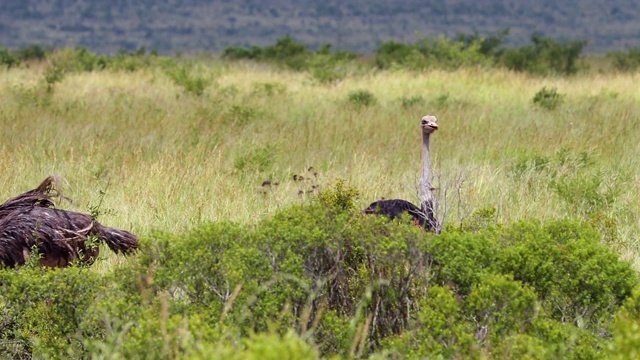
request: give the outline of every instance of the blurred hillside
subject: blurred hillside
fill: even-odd
[[[121,48],[131,50],[143,46],[161,53],[218,51],[230,46],[259,45],[263,46],[288,33],[297,40],[314,47],[330,42],[336,50],[347,49],[363,53],[373,52],[381,42],[389,40],[413,42],[417,34],[454,36],[458,32],[487,34],[510,27],[509,45],[520,45],[527,42],[534,31],[559,40],[588,39],[587,53],[602,53],[640,45],[640,3],[627,0],[575,0],[555,1],[477,0],[473,1],[453,0],[352,0],[348,1],[330,0],[219,0],[215,1],[193,0],[124,1],[74,0],[1,0],[0,25],[0,45],[13,48],[34,44],[60,47],[67,46],[82,46],[101,53],[112,53]]]

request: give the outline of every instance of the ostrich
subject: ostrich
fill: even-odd
[[[54,208],[53,198],[63,198],[54,187],[57,181],[56,177],[51,176],[46,179],[36,188],[11,199],[0,205],[0,264],[9,267],[21,266],[26,262],[31,250],[36,247],[41,257],[39,261],[40,265],[51,267],[65,267],[77,259],[82,264],[92,264],[99,254],[98,242],[105,242],[110,249],[117,253],[129,254],[137,249],[138,245],[136,236],[127,231],[103,226],[93,219],[90,215],[69,211]]]
[[[422,150],[423,162],[423,168],[422,177],[420,182],[421,202],[421,206],[418,207],[410,202],[402,199],[382,200],[371,203],[363,212],[366,214],[376,214],[385,215],[392,219],[396,218],[404,213],[408,213],[412,218],[415,224],[420,226],[430,231],[439,231],[439,226],[434,214],[434,202],[431,181],[431,170],[429,148],[430,135],[438,129],[437,118],[431,115],[427,115],[421,118],[421,123],[423,142]]]

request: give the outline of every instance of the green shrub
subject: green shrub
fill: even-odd
[[[310,55],[306,45],[295,41],[289,34],[284,37],[277,39],[275,44],[262,48],[254,46],[250,49],[233,47],[224,49],[222,57],[228,59],[247,59],[271,62],[284,65],[295,70],[306,70],[308,66],[308,59]]]
[[[475,344],[475,340],[471,324],[465,321],[462,307],[454,292],[449,287],[431,286],[428,291],[425,298],[420,303],[416,323],[411,330],[403,333],[398,336],[391,337],[383,341],[383,347],[399,353],[407,358],[423,358],[430,357],[443,358],[474,357],[479,355],[478,348]]]
[[[548,359],[556,357],[549,349],[549,345],[537,337],[526,334],[516,334],[504,338],[493,352],[493,358],[500,359],[526,359],[530,360],[539,359]]]
[[[0,47],[0,66],[5,66],[9,68],[19,65],[20,61],[15,55],[6,48],[2,47]]]
[[[26,48],[20,56],[39,59],[46,56],[52,66],[62,69],[65,73],[74,72],[81,72],[98,71],[108,69],[114,71],[127,71],[131,72],[148,67],[154,63],[158,63],[162,66],[163,63],[169,63],[173,60],[168,60],[158,61],[154,52],[147,56],[145,48],[140,48],[135,52],[131,53],[121,49],[117,54],[110,56],[102,55],[98,55],[85,48],[80,47],[72,48],[65,48],[51,52],[46,52],[40,47]]]
[[[507,69],[520,72],[527,72],[537,74],[543,74],[546,70],[538,57],[535,47],[529,45],[518,48],[514,48],[506,49],[501,58],[501,62]]]
[[[622,262],[612,251],[599,243],[600,236],[586,224],[569,220],[552,222],[544,226],[535,226],[529,223],[516,224],[499,236],[506,247],[496,265],[500,267],[503,273],[513,274],[513,278],[532,288],[537,294],[545,311],[555,320],[578,324],[596,333],[602,331],[602,326],[607,326],[602,321],[610,315],[611,308],[620,304],[631,294],[631,290],[637,285],[637,278],[627,263]]]
[[[61,354],[83,354],[83,338],[93,338],[100,337],[100,332],[96,329],[81,329],[86,315],[86,309],[91,305],[102,282],[97,274],[81,268],[70,268],[63,271],[50,271],[36,266],[34,267],[24,267],[18,270],[6,269],[0,270],[0,282],[2,286],[1,300],[4,317],[3,326],[0,332],[0,343],[7,342],[16,345],[11,351],[15,355],[19,357],[26,353],[36,357],[57,357]]]
[[[348,101],[353,104],[357,107],[368,107],[376,104],[377,100],[374,94],[367,90],[354,90],[349,93],[348,97]]]
[[[332,188],[323,191],[318,194],[318,200],[326,206],[344,211],[350,211],[356,208],[355,202],[360,192],[352,186],[348,185],[344,179],[338,179]]]
[[[224,49],[222,56],[223,59],[229,59],[233,60],[246,59],[256,60],[262,58],[263,51],[261,47],[254,46],[248,49],[247,48],[231,47]]]
[[[566,75],[571,75],[577,73],[579,69],[579,62],[583,49],[586,44],[584,40],[573,41],[565,43],[559,43],[547,37],[543,37],[534,33],[531,37],[532,45],[526,45],[518,48],[508,49],[502,55],[500,61],[505,67],[511,70],[526,72],[543,75],[555,74]]]
[[[627,52],[617,51],[608,52],[607,56],[612,62],[614,68],[619,71],[630,72],[637,71],[640,67],[640,48],[636,47],[634,47],[627,50]]]
[[[474,331],[477,341],[488,341],[492,344],[497,345],[506,337],[515,335],[526,330],[532,321],[536,318],[537,296],[533,290],[512,279],[511,276],[493,275],[484,276],[479,282],[475,284],[472,290],[465,300],[466,316],[473,320],[475,326]]]
[[[271,46],[265,47],[263,56],[267,59],[276,60],[290,59],[299,56],[305,56],[308,52],[306,45],[295,41],[289,34],[284,37],[277,39],[275,44]]]
[[[443,37],[428,38],[419,41],[418,46],[421,52],[426,58],[429,63],[433,64],[437,64],[437,67],[452,70],[464,67],[483,65],[487,65],[491,63],[491,59],[480,52],[480,43],[476,41],[469,44],[462,42],[448,39]]]
[[[226,122],[238,126],[243,126],[248,124],[259,118],[262,114],[261,111],[253,107],[246,105],[234,105],[223,115]]]
[[[485,66],[497,63],[504,50],[502,46],[508,33],[508,28],[482,38],[478,33],[470,34],[459,33],[452,40],[445,37],[425,37],[412,44],[407,44],[391,41],[382,43],[376,52],[375,64],[378,68],[385,69],[392,68],[397,66],[414,70],[422,70],[427,68],[456,69],[461,67],[476,66],[480,65]]]
[[[37,60],[39,61],[45,59],[47,55],[50,51],[49,50],[45,50],[42,46],[34,44],[27,47],[21,48],[15,51],[16,57],[21,61]]]
[[[148,67],[151,63],[151,57],[145,56],[145,52],[144,48],[140,48],[138,51],[132,54],[122,51],[118,52],[115,56],[110,57],[107,67],[113,71],[122,71],[133,72],[138,70],[144,68]]]
[[[108,58],[105,56],[99,56],[82,47],[78,47],[76,48],[65,48],[51,53],[48,58],[52,65],[61,69],[65,72],[73,72],[75,71],[80,72],[100,70],[105,69],[108,63]]]
[[[461,227],[466,231],[473,232],[477,232],[481,230],[487,230],[491,228],[499,225],[497,219],[497,208],[493,207],[489,207],[485,208],[481,208],[474,210],[470,217],[462,222]]]
[[[486,233],[447,232],[433,238],[428,245],[428,252],[433,259],[434,265],[432,271],[433,280],[438,284],[446,284],[453,287],[459,295],[468,295],[474,284],[478,283],[483,276],[495,271],[494,264],[498,249],[492,239],[493,235]]]
[[[463,41],[457,40],[451,40],[444,37],[426,37],[411,45],[391,41],[383,43],[376,52],[375,64],[378,68],[385,69],[398,65],[413,70],[421,70],[432,67],[436,68],[455,69],[465,66],[473,66],[491,63],[491,58],[481,53],[480,52],[480,42],[475,40],[467,44]]]
[[[636,288],[631,297],[627,299],[624,305],[616,315],[615,320],[612,326],[612,341],[608,346],[606,354],[608,359],[630,359],[640,357],[640,289]]]
[[[197,96],[202,96],[207,87],[209,87],[212,83],[212,79],[202,76],[194,75],[191,70],[184,66],[178,66],[178,67],[171,69],[167,71],[167,75],[171,78],[176,85],[180,86],[188,93]]]
[[[316,65],[311,68],[310,73],[312,79],[317,82],[323,84],[330,84],[338,82],[345,78],[345,71],[336,66],[328,65]]]
[[[140,239],[139,253],[108,272],[98,272],[89,268],[43,269],[30,264],[20,269],[0,269],[0,351],[11,358],[103,358],[205,358],[213,353],[223,357],[260,358],[396,357],[419,358],[543,358],[598,359],[610,354],[632,354],[638,338],[638,275],[608,248],[599,244],[601,236],[586,223],[568,219],[544,224],[532,221],[506,225],[488,225],[433,234],[413,225],[409,218],[391,221],[384,217],[361,214],[355,206],[356,190],[341,181],[307,203],[286,207],[249,225],[224,222],[204,224],[182,234],[154,232]],[[491,219],[495,211],[479,211],[477,217]]]
[[[550,89],[544,87],[534,95],[533,104],[540,107],[548,110],[552,110],[559,106],[562,103],[563,95],[557,92],[557,89],[554,87]]]
[[[455,38],[456,40],[465,44],[465,47],[469,47],[475,44],[479,44],[479,52],[484,55],[496,58],[499,58],[504,51],[503,45],[509,33],[509,29],[507,28],[483,37],[476,32],[472,34],[458,33]]]
[[[427,61],[416,46],[393,41],[389,41],[381,44],[379,48],[376,50],[375,65],[381,69],[388,69],[395,65],[405,66],[411,69],[417,70],[426,68],[428,66]]]
[[[64,79],[65,73],[64,69],[62,67],[55,65],[47,67],[44,73],[44,79],[46,84],[46,88],[47,92],[52,92],[56,83],[60,82]]]
[[[275,360],[283,359],[288,360],[313,360],[321,358],[316,349],[293,331],[290,331],[283,335],[271,333],[265,333],[253,334],[246,338],[239,344],[218,344],[211,346],[207,346],[201,349],[197,349],[189,358],[194,359],[211,359],[212,353],[217,358],[227,359],[248,360],[259,360],[263,359],[268,360],[272,359]]]

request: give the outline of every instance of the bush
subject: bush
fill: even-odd
[[[133,72],[140,69],[148,67],[151,63],[151,60],[154,55],[150,56],[146,56],[146,51],[143,46],[133,53],[129,53],[125,51],[121,50],[114,56],[110,57],[107,66],[109,70],[116,71],[122,71]]]
[[[52,65],[60,68],[66,72],[75,72],[73,71],[82,72],[106,69],[108,62],[108,58],[104,56],[99,56],[82,47],[78,47],[76,48],[65,48],[50,54],[49,59]]]
[[[491,63],[491,57],[480,52],[480,42],[475,40],[469,43],[459,40],[450,40],[444,37],[426,37],[411,45],[391,41],[383,43],[376,52],[375,64],[378,68],[385,69],[398,65],[413,70],[421,70],[432,67],[436,68],[455,69],[465,66],[473,66]]]
[[[548,88],[544,87],[534,95],[533,104],[545,109],[549,110],[553,110],[562,103],[563,95],[558,93],[556,88],[546,89]]]
[[[633,294],[625,303],[618,313],[612,326],[613,338],[607,349],[607,359],[626,359],[637,358],[640,354],[640,289],[636,288]]]
[[[408,68],[417,70],[426,68],[428,65],[425,58],[416,47],[416,46],[393,41],[389,41],[381,44],[379,48],[376,51],[375,63],[378,68],[383,69],[391,68],[395,64],[408,67]]]
[[[286,66],[295,70],[306,70],[308,65],[307,62],[310,54],[306,45],[295,41],[289,34],[284,37],[277,39],[275,44],[262,48],[255,46],[248,49],[234,47],[225,49],[223,53],[222,57],[228,59],[249,59],[254,60],[267,61],[286,65]]]
[[[167,74],[173,81],[176,85],[180,86],[188,93],[197,96],[202,96],[207,87],[208,87],[212,84],[212,80],[209,78],[192,74],[192,72],[185,66],[179,66],[174,68],[167,70]]]
[[[40,61],[45,59],[47,55],[50,51],[49,50],[45,50],[42,46],[38,45],[30,45],[29,47],[21,48],[15,51],[15,56],[21,61],[37,60]]]
[[[230,47],[223,50],[222,58],[233,60],[245,59],[256,60],[262,58],[263,51],[262,48],[255,46],[252,47],[247,49],[248,48]]]
[[[0,270],[0,305],[3,315],[0,339],[2,353],[14,358],[51,357],[90,358],[108,356],[123,358],[203,358],[212,353],[255,358],[381,357],[392,354],[412,358],[495,358],[516,357],[586,359],[603,358],[603,348],[630,354],[637,332],[631,324],[637,320],[638,279],[632,269],[607,248],[598,244],[600,235],[583,222],[567,220],[543,224],[533,221],[499,226],[487,225],[432,235],[413,225],[408,218],[390,221],[384,217],[360,214],[353,204],[358,191],[340,181],[307,204],[289,206],[249,226],[227,222],[204,224],[183,234],[156,232],[142,239],[139,254],[108,273],[73,267],[55,270],[29,267]],[[610,333],[609,320],[616,315],[616,321]]]
[[[579,63],[586,41],[581,40],[564,43],[557,42],[547,37],[543,37],[534,33],[531,37],[532,45],[526,45],[519,48],[507,49],[501,57],[501,63],[507,68],[511,70],[527,72],[543,75],[551,75],[555,74],[564,75],[571,75],[577,73],[579,69]]]
[[[248,106],[242,105],[233,105],[224,115],[224,120],[228,123],[238,126],[243,126],[248,124],[259,118],[262,116],[262,112],[256,108]]]
[[[7,49],[2,47],[0,47],[0,66],[5,66],[9,68],[19,65],[20,61]]]
[[[474,34],[457,33],[456,40],[465,44],[465,47],[469,47],[476,43],[480,45],[478,50],[481,54],[498,59],[504,51],[502,46],[509,33],[509,29],[507,28],[496,32],[495,34],[491,34],[485,37],[481,37],[476,31]]]
[[[374,94],[367,90],[354,90],[349,93],[348,97],[348,101],[353,104],[358,108],[363,107],[368,107],[376,104],[377,100]]]
[[[394,350],[409,358],[440,357],[445,358],[468,357],[478,356],[478,348],[475,344],[474,336],[471,325],[464,319],[462,307],[454,292],[449,287],[433,286],[428,290],[426,298],[421,301],[416,325],[412,326],[413,330],[383,341],[383,346]]]
[[[619,305],[630,295],[632,290],[637,284],[637,277],[628,265],[620,260],[612,251],[599,243],[600,235],[584,223],[573,221],[556,221],[541,227],[526,223],[516,224],[500,236],[501,240],[506,246],[498,263],[503,272],[512,274],[513,278],[531,287],[536,292],[545,312],[552,318],[563,323],[574,323],[590,330],[594,333],[600,333],[606,325],[605,319],[610,316],[611,306]]]
[[[100,332],[95,329],[83,329],[82,325],[87,315],[86,310],[91,305],[102,282],[97,274],[80,268],[73,268],[62,271],[51,271],[41,268],[24,267],[18,270],[8,269],[0,271],[0,281],[2,288],[3,327],[0,331],[0,343],[10,343],[16,345],[10,350],[12,355],[22,359],[27,354],[37,357],[57,357],[61,354],[83,354],[83,338],[95,338],[100,336]]]
[[[453,286],[457,294],[468,296],[474,284],[478,283],[483,276],[496,271],[494,267],[498,249],[492,239],[493,235],[486,233],[448,232],[432,239],[428,246],[428,251],[435,265],[432,271],[433,280],[438,284]]]
[[[64,69],[57,65],[53,65],[46,68],[44,74],[44,78],[46,85],[46,89],[49,93],[53,91],[55,84],[60,82],[64,79],[65,73]]]
[[[632,47],[627,52],[617,51],[609,52],[607,56],[612,62],[614,68],[619,71],[630,72],[637,71],[640,67],[640,48],[636,47]]]
[[[465,307],[467,311],[467,316],[473,320],[475,326],[473,330],[477,340],[482,342],[486,341],[497,346],[506,337],[513,336],[518,334],[529,327],[532,321],[537,317],[536,308],[538,301],[536,294],[531,288],[524,286],[519,281],[514,281],[510,275],[492,275],[484,276],[474,287],[465,300]]]

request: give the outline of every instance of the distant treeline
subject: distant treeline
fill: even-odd
[[[572,75],[587,66],[580,61],[584,58],[583,50],[587,42],[583,40],[559,42],[548,37],[541,36],[535,33],[531,35],[531,44],[513,48],[504,47],[505,42],[510,30],[506,29],[482,38],[478,33],[470,34],[460,33],[453,38],[441,37],[425,37],[412,44],[390,41],[382,43],[375,52],[372,60],[363,62],[371,64],[378,69],[404,68],[414,70],[422,70],[431,68],[448,69],[452,70],[463,67],[501,67],[515,71],[544,75]],[[223,58],[232,59],[249,59],[259,61],[281,62],[295,69],[304,69],[311,68],[318,63],[318,57],[331,56],[329,60],[340,61],[363,58],[358,54],[346,51],[330,53],[330,45],[326,45],[317,51],[310,51],[307,46],[296,41],[288,35],[276,41],[275,45],[264,47],[255,46],[250,48],[231,47],[224,50]],[[640,48],[632,48],[626,52],[620,51],[609,52],[606,56],[616,71],[636,71],[640,66]]]
[[[506,29],[484,37],[477,34],[460,33],[452,38],[426,36],[413,43],[390,41],[382,43],[371,57],[348,51],[331,52],[331,44],[326,44],[316,51],[287,35],[277,40],[275,44],[263,47],[229,47],[224,50],[221,57],[228,60],[247,60],[272,63],[299,71],[309,71],[318,81],[329,82],[338,80],[346,75],[345,65],[349,64],[380,69],[406,69],[411,70],[440,69],[453,70],[463,67],[503,68],[515,71],[541,75],[571,75],[588,68],[583,51],[587,42],[583,40],[562,42],[533,33],[530,39],[531,43],[520,47],[506,47],[505,42],[510,30]],[[24,62],[43,59],[62,52],[65,56],[55,55],[58,59],[63,58],[66,68],[88,71],[110,68],[133,70],[149,62],[130,61],[134,59],[157,57],[155,50],[148,53],[144,47],[132,52],[121,50],[115,55],[98,55],[84,48],[66,49],[54,51],[35,44],[28,47],[15,50],[0,47],[0,66],[10,67],[17,66]],[[634,72],[640,68],[640,48],[632,48],[626,51],[611,51],[605,57],[614,71]]]

